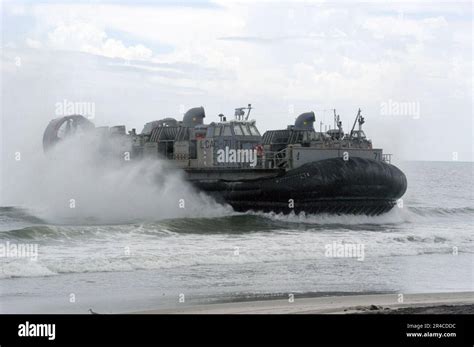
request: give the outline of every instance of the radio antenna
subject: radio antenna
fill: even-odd
[[[252,109],[252,108],[251,104],[248,104],[248,108],[247,106],[248,112],[245,120],[248,120],[249,118],[250,113]]]

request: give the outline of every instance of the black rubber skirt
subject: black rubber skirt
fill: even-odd
[[[250,210],[270,212],[269,211],[288,213],[292,212],[351,214],[359,214],[376,215],[389,211],[403,195],[408,187],[406,177],[402,171],[393,165],[380,161],[361,158],[351,158],[345,162],[342,158],[332,158],[325,160],[308,163],[296,169],[288,171],[277,177],[243,181],[237,181],[209,180],[193,182],[196,187],[212,196],[218,201],[228,203],[237,211],[246,211]]]

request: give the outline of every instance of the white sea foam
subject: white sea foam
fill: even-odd
[[[29,259],[2,259],[0,266],[0,279],[4,278],[21,277],[39,277],[55,275],[56,273],[49,269],[46,264],[42,264],[37,261],[33,261]]]
[[[400,209],[396,204],[393,209],[383,214],[374,216],[364,215],[340,214],[307,214],[303,212],[297,214],[293,213],[287,214],[271,212],[250,212],[246,213],[282,222],[325,225],[378,225],[425,222],[435,222],[450,219],[472,221],[474,214],[474,209],[469,207],[461,208],[436,208],[432,209],[420,208],[413,208],[409,206],[405,206]]]
[[[14,177],[14,184],[10,184],[6,194],[11,204],[24,206],[34,211],[35,215],[52,223],[121,223],[126,222],[197,216],[211,217],[225,215],[232,210],[218,204],[207,196],[194,190],[183,178],[180,172],[171,168],[164,161],[148,159],[124,161],[120,155],[115,160],[101,154],[104,149],[102,142],[84,135],[63,141],[47,157],[41,153],[22,162],[14,173],[10,172],[8,177]]]
[[[191,271],[193,266],[203,266],[207,267],[244,265],[251,266],[264,263],[287,264],[291,265],[300,261],[321,266],[327,261],[325,254],[325,245],[335,243],[364,244],[365,256],[364,262],[377,263],[379,258],[432,254],[453,255],[454,249],[462,255],[474,252],[474,245],[470,231],[462,229],[456,232],[441,225],[436,228],[431,225],[424,227],[418,226],[417,232],[395,225],[380,226],[377,230],[354,229],[349,226],[322,229],[316,225],[308,225],[302,229],[279,229],[242,234],[218,233],[204,235],[200,234],[172,232],[165,226],[144,225],[69,227],[56,227],[61,240],[65,240],[62,235],[66,234],[74,237],[63,242],[47,242],[40,244],[38,260],[33,266],[21,259],[11,259],[6,263],[0,264],[0,273],[3,277],[16,276],[22,277],[45,276],[64,273],[119,272],[139,270],[184,269]],[[333,262],[325,265],[333,269]],[[351,259],[340,259],[341,264]]]
[[[327,224],[350,225],[365,224],[395,224],[410,221],[414,216],[408,211],[396,207],[387,213],[378,216],[356,215],[311,214],[307,214],[303,212],[296,214],[294,213],[286,214],[271,212],[266,213],[260,212],[253,212],[252,214],[278,221],[284,222],[295,223],[318,224],[324,225]]]

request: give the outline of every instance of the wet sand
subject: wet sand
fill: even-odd
[[[146,314],[330,314],[367,313],[424,314],[463,313],[474,314],[474,292],[457,292],[455,293],[438,293],[404,294],[402,299],[399,294],[381,294],[334,296],[299,298],[296,294],[293,301],[285,299],[236,302],[189,306],[183,304],[182,308],[159,310],[150,310],[133,313]]]

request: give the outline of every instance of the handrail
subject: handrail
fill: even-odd
[[[391,164],[391,162],[392,154],[391,154],[385,153],[387,154],[382,154],[382,161],[387,163]]]

